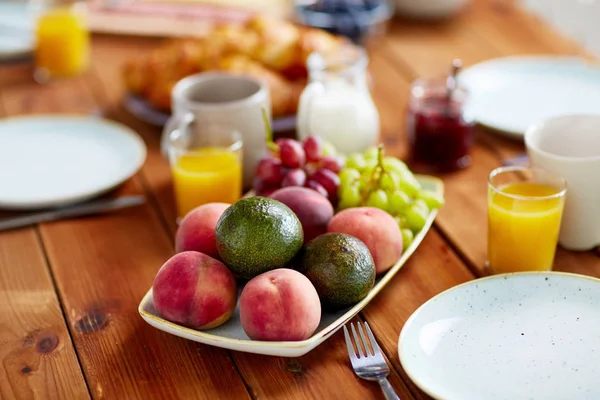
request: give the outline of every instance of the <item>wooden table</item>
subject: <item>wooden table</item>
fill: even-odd
[[[43,224],[0,234],[0,399],[41,399],[168,399],[172,398],[215,399],[271,398],[282,399],[381,399],[378,385],[360,380],[352,373],[341,332],[304,357],[289,359],[232,352],[177,338],[150,327],[139,316],[136,308],[162,263],[172,255],[175,213],[169,168],[159,153],[159,130],[136,120],[121,108],[123,89],[119,68],[128,57],[142,53],[158,44],[156,39],[98,36],[93,41],[93,68],[83,77],[42,86],[32,83],[29,69],[16,66],[0,68],[0,116],[40,113],[100,114],[131,126],[143,137],[150,151],[142,171],[117,191],[121,193],[143,193],[148,201],[142,206],[110,214]],[[428,398],[406,378],[397,355],[397,337],[408,316],[427,299],[448,288],[481,275],[486,252],[486,178],[490,170],[502,164],[502,158],[522,153],[523,146],[481,130],[473,154],[474,165],[463,171],[444,176],[447,202],[420,248],[381,294],[359,316],[368,320],[393,367],[390,381],[403,400]],[[459,56],[468,65],[494,57],[528,53],[581,54],[580,50],[536,19],[503,0],[479,0],[462,16],[447,23],[429,24],[395,21],[388,36],[371,53],[370,69],[374,80],[374,96],[382,117],[383,139],[389,152],[400,157],[407,155],[403,116],[412,79],[445,73],[452,59]],[[574,253],[559,249],[555,261],[555,269],[600,276],[600,258],[594,252]]]

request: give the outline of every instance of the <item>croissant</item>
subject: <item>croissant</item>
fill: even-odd
[[[205,37],[170,40],[140,59],[130,60],[123,67],[124,82],[129,91],[145,99],[154,107],[168,112],[171,107],[171,91],[176,82],[187,76],[200,72],[217,70],[246,75],[263,80],[269,87],[271,98],[273,116],[278,117],[295,113],[298,105],[299,97],[307,79],[306,60],[312,52],[328,53],[341,49],[348,41],[320,30],[296,26],[286,21],[264,16],[257,16],[242,24],[224,24],[216,27]]]

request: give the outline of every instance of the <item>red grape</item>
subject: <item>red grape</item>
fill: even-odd
[[[304,165],[304,170],[308,176],[310,176],[320,169],[319,165],[314,163],[308,163]]]
[[[328,197],[335,206],[337,201],[337,197],[338,189],[340,185],[340,180],[336,173],[326,169],[322,169],[314,173],[310,178],[310,180],[315,181],[321,185],[328,192]]]
[[[292,139],[279,139],[275,142],[279,147],[279,152],[281,161],[284,166],[291,168],[301,168],[305,163],[306,157],[303,149],[300,143]]]
[[[340,172],[343,167],[343,162],[339,157],[331,156],[325,156],[321,161],[322,168],[327,169],[334,172],[336,174]]]
[[[282,187],[293,186],[304,186],[306,179],[306,172],[301,169],[294,169],[287,174],[282,181],[281,185]]]
[[[321,185],[317,182],[312,180],[308,180],[310,181],[307,181],[305,186],[321,194],[325,197],[328,198],[328,193],[326,189]]]
[[[304,140],[303,148],[306,154],[306,159],[309,161],[320,161],[322,154],[322,139],[317,136],[310,136]]]
[[[270,157],[265,157],[260,160],[256,168],[255,175],[266,183],[270,185],[275,185],[280,183],[283,177],[282,164],[280,160],[276,158]]]
[[[258,177],[255,177],[253,184],[254,192],[255,190],[255,195],[258,196],[268,197],[275,191],[279,189],[279,187],[275,185],[271,185],[266,182],[262,179]]]

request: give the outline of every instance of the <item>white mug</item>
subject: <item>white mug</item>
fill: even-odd
[[[227,127],[237,130],[242,135],[243,149],[243,183],[246,188],[252,186],[252,182],[256,165],[266,150],[266,128],[263,115],[263,109],[267,112],[268,120],[271,125],[271,112],[269,92],[265,84],[261,81],[250,77],[220,73],[201,73],[184,78],[176,84],[172,91],[172,116],[164,127],[161,143],[163,154],[167,154],[168,150],[169,136],[176,130],[181,131],[191,129],[193,134],[200,134],[200,129],[194,131],[194,123],[203,124],[213,124]]]
[[[525,142],[530,161],[532,165],[560,174],[567,182],[567,191],[565,207],[561,224],[559,242],[564,248],[580,251],[589,250],[600,245],[600,116],[586,115],[568,115],[548,119],[529,128],[525,135]]]

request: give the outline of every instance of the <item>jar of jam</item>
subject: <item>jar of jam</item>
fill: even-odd
[[[414,168],[425,171],[434,172],[448,172],[467,167],[471,162],[470,152],[474,138],[474,119],[465,106],[468,96],[467,90],[459,86],[454,86],[449,91],[446,79],[432,79],[430,80],[416,80],[411,87],[411,95],[408,110],[407,123],[411,162]]]

